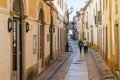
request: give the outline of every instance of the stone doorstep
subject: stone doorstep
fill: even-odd
[[[117,80],[115,76],[111,75],[107,75],[109,76],[104,76],[105,80]]]
[[[119,71],[116,71],[115,73],[118,79],[119,80],[120,80],[120,76],[118,75],[120,75]]]
[[[104,79],[107,80],[116,80],[113,78],[109,79]]]

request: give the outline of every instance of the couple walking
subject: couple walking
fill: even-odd
[[[81,39],[78,41],[78,44],[80,52],[81,54],[82,48],[83,46],[84,48],[84,53],[88,53],[88,47],[86,39],[86,37],[83,42]]]

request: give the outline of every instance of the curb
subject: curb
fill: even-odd
[[[96,67],[97,67],[99,72],[101,76],[101,80],[117,80],[117,79],[113,74],[106,64],[102,57],[99,53],[94,51],[93,49],[89,48],[89,52],[93,58],[94,62],[95,60]]]
[[[51,80],[51,79],[54,75],[65,62],[69,57],[72,53],[71,52],[67,52],[57,60],[52,64],[50,65],[48,69],[43,72],[38,78],[38,80]]]

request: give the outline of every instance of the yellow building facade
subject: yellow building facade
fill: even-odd
[[[112,25],[111,23],[112,28],[111,26],[112,36],[112,48],[111,46],[112,50],[112,54],[111,52],[112,55],[110,55],[114,57],[112,59],[115,61],[112,61],[114,65],[112,66],[111,66],[113,70],[114,73],[115,71],[115,73],[118,77],[120,80],[120,36],[119,38],[120,32],[120,26],[119,28],[120,20],[119,21],[120,13],[119,11],[120,7],[120,3],[119,5],[120,0],[114,0],[116,1],[112,0],[111,1],[111,7],[112,5],[111,9],[111,13],[112,19],[111,18]]]
[[[59,46],[62,45],[61,49],[62,48],[61,56],[63,52],[64,54],[64,47],[63,49],[65,43],[61,42],[61,40],[59,40],[60,35],[62,35],[61,38],[63,42],[65,38],[64,33],[62,33],[62,32],[58,34],[57,24],[58,22],[57,21],[58,13],[56,8],[54,5],[54,1],[34,0],[0,0],[0,21],[1,19],[0,25],[0,29],[2,30],[0,33],[0,58],[0,67],[1,65],[0,74],[0,80],[36,80],[38,75],[42,72],[52,63],[58,58]]]
[[[85,27],[86,27],[85,32],[85,36],[86,36],[90,46],[100,53],[103,57],[103,58],[106,62],[106,63],[114,74],[119,77],[120,77],[120,70],[119,72],[120,66],[120,57],[119,52],[120,42],[119,44],[120,39],[119,34],[120,34],[119,29],[120,31],[119,24],[119,20],[120,22],[119,17],[120,16],[119,9],[120,5],[119,4],[120,1],[118,0],[89,0],[88,4],[85,7],[85,24],[86,22]]]
[[[120,66],[119,60],[120,62],[119,55],[119,46],[120,46],[119,42],[120,38],[119,40],[119,33],[120,35],[119,30],[119,15],[120,17],[119,12],[119,0],[116,1],[112,0],[105,0],[107,1],[102,0],[100,1],[104,4],[101,4],[102,8],[102,26],[103,30],[102,28],[103,32],[103,53],[102,53],[105,60],[108,65],[113,73],[117,76],[120,77],[120,73],[119,68],[120,70],[119,64]]]

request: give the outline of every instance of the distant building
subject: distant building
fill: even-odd
[[[76,14],[73,18],[73,24],[72,22],[73,28],[73,38],[77,40],[78,38],[78,24],[80,13],[78,12],[76,12]]]
[[[81,8],[80,11],[80,16],[78,18],[78,22],[77,26],[78,32],[78,39],[84,39],[84,30],[85,26],[84,23],[84,14],[85,16],[84,12],[84,8]]]

